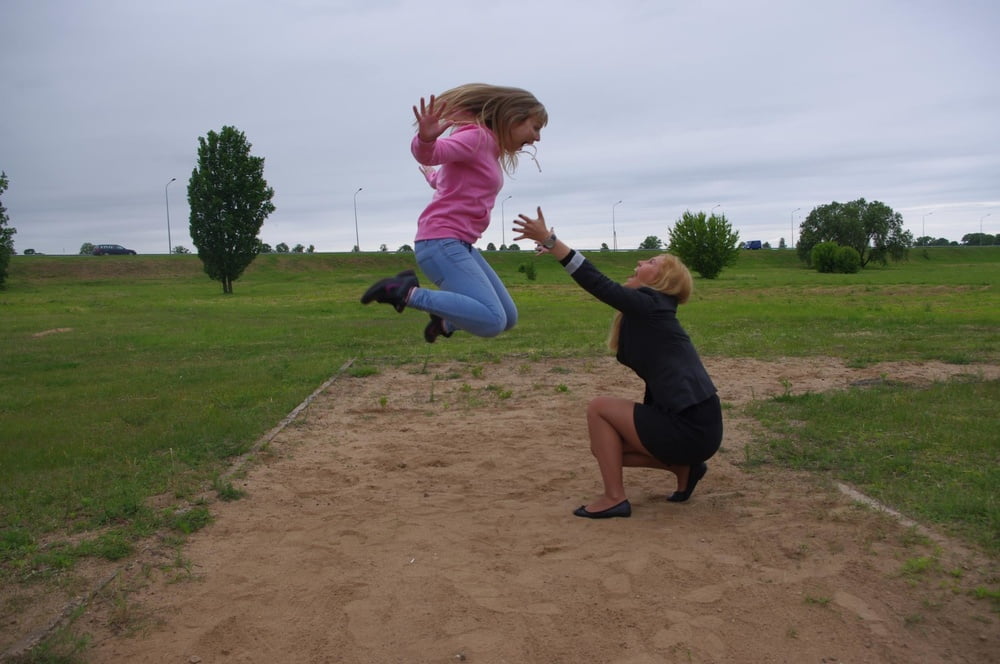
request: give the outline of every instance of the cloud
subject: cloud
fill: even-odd
[[[417,215],[430,196],[407,149],[413,131],[411,106],[422,96],[473,80],[525,86],[546,104],[551,120],[537,149],[542,174],[527,160],[501,193],[507,218],[542,205],[565,239],[584,247],[610,242],[613,203],[620,246],[635,246],[650,233],[665,238],[668,226],[685,210],[720,208],[743,236],[772,241],[789,236],[791,211],[854,198],[881,200],[903,214],[911,230],[957,239],[979,229],[979,219],[998,205],[1000,129],[994,118],[1000,95],[993,71],[1000,55],[994,34],[1000,11],[992,2],[772,2],[587,1],[446,3],[438,1],[295,2],[55,3],[9,0],[0,33],[6,108],[0,132],[0,166],[11,179],[5,197],[18,250],[75,253],[83,242],[119,242],[146,254],[166,251],[166,200],[174,243],[188,245],[186,183],[195,164],[198,138],[229,123],[244,131],[276,192],[276,210],[261,231],[265,242],[313,245],[320,251],[347,251],[355,243],[354,191],[362,249],[411,244]],[[511,234],[499,224],[499,206],[482,245]]]

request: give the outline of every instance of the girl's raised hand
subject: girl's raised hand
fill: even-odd
[[[436,103],[435,95],[431,95],[428,103],[421,97],[419,108],[413,105],[413,110],[418,126],[418,134],[421,141],[426,142],[433,142],[455,123],[444,116],[448,108],[446,103]]]

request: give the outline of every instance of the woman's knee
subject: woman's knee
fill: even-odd
[[[598,396],[593,398],[588,402],[587,409],[587,415],[588,419],[598,417],[605,418],[612,408],[615,401],[612,397],[604,396]]]

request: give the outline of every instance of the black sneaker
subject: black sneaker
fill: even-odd
[[[406,299],[411,289],[420,286],[414,270],[405,270],[392,277],[382,279],[371,286],[361,297],[361,303],[367,304],[373,301],[390,304],[400,313],[406,308]]]
[[[439,335],[447,338],[452,336],[453,332],[446,332],[443,319],[436,315],[430,313],[430,321],[424,329],[424,339],[429,343],[434,343]]]

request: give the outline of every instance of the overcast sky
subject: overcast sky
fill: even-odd
[[[11,182],[3,196],[18,253],[76,254],[83,243],[120,243],[141,253],[165,253],[172,244],[194,249],[188,230],[187,182],[196,165],[198,138],[230,124],[242,131],[264,164],[276,207],[260,233],[265,243],[313,246],[319,251],[349,251],[355,243],[355,200],[360,247],[366,251],[412,243],[417,217],[431,194],[409,152],[414,102],[465,82],[485,82],[529,88],[546,106],[551,119],[537,147],[541,173],[528,158],[505,184],[480,247],[512,240],[510,219],[540,205],[563,239],[580,248],[614,244],[633,249],[649,234],[666,240],[669,228],[685,210],[724,213],[743,240],[790,241],[810,209],[833,201],[880,200],[899,212],[911,232],[956,240],[971,232],[1000,233],[1000,4],[994,0],[491,0],[242,0],[179,0],[153,3],[130,0],[4,0],[0,22],[0,166]]]

